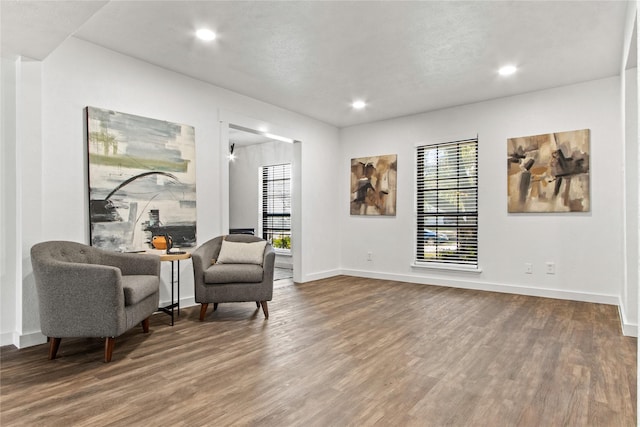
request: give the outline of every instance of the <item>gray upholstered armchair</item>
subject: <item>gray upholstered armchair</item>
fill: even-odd
[[[204,320],[208,304],[213,302],[215,311],[219,303],[256,301],[257,307],[262,307],[265,318],[269,317],[267,302],[272,300],[275,252],[271,245],[263,239],[252,235],[238,234],[233,234],[226,236],[219,236],[204,243],[192,253],[192,262],[194,273],[195,301],[201,304],[200,321]]]
[[[105,363],[111,360],[116,338],[140,322],[145,333],[149,331],[149,317],[159,308],[160,258],[154,255],[114,253],[74,242],[62,241],[50,241],[36,244],[30,250],[38,297],[42,333],[48,337],[50,342],[49,359],[55,359],[62,337],[105,337]]]

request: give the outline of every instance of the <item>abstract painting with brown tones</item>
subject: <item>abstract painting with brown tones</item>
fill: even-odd
[[[396,189],[397,167],[397,154],[357,158],[351,159],[351,188],[350,215],[375,215],[396,216]]]
[[[514,213],[525,212],[588,212],[590,208],[589,185],[589,157],[590,129],[579,130],[514,138],[508,139],[508,212]]]

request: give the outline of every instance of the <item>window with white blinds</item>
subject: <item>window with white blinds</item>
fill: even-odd
[[[417,147],[417,208],[416,265],[478,268],[478,138],[472,139]]]
[[[286,251],[290,251],[291,247],[291,164],[279,164],[281,165],[262,166],[261,171],[260,189],[261,195],[261,229],[262,237],[271,242],[273,247],[277,250]]]

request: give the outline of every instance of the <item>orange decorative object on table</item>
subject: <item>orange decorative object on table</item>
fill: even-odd
[[[166,250],[168,245],[167,238],[167,236],[153,236],[152,240],[152,244],[155,249],[157,249]]]

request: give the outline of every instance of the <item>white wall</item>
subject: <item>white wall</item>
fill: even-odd
[[[38,144],[41,137],[41,64],[37,62],[2,58],[2,196],[2,279],[0,283],[1,305],[0,330],[0,344],[13,343],[20,346],[41,342],[42,338],[39,334],[39,318],[37,310],[24,310],[25,306],[35,304],[35,283],[33,279],[29,253],[30,246],[37,241],[36,237],[41,231],[40,211],[41,203],[41,152]],[[35,341],[30,338],[33,334]]]
[[[0,237],[0,301],[0,343],[13,343],[13,333],[17,330],[16,319],[16,284],[20,282],[18,271],[18,258],[15,248],[19,241],[17,230],[17,200],[16,196],[17,170],[16,164],[17,154],[16,134],[17,78],[20,63],[17,59],[1,58],[0,109],[1,130],[0,139],[0,158],[1,162],[0,175]]]
[[[347,128],[341,131],[340,194],[341,235],[337,244],[342,246],[342,270],[347,274],[370,277],[383,277],[414,282],[482,289],[618,304],[623,282],[622,240],[623,178],[623,139],[620,114],[620,77],[606,79],[380,122]],[[479,261],[482,273],[449,272],[412,267],[414,240],[415,144],[469,138],[479,135]],[[580,129],[591,128],[591,211],[587,213],[559,214],[508,214],[506,181],[507,138]],[[388,153],[398,153],[398,215],[392,218],[349,216],[348,197],[349,159]],[[546,275],[544,267],[546,261],[556,262],[556,275]],[[533,263],[534,274],[524,274],[524,263]],[[373,252],[373,261],[365,260],[368,251]]]
[[[20,267],[22,282],[22,287],[18,292],[19,299],[17,307],[19,331],[18,336],[14,336],[14,341],[19,341],[21,347],[40,342],[39,332],[40,328],[37,307],[34,303],[37,299],[35,285],[30,258],[30,247],[39,241],[42,233],[42,212],[46,212],[46,207],[42,203],[42,151],[39,145],[42,139],[42,115],[41,111],[42,99],[42,64],[34,61],[22,62],[21,66],[19,91],[20,95],[17,111],[18,135],[18,179],[20,183],[18,191],[19,218],[17,228],[20,235]],[[36,341],[32,341],[30,337],[36,335]]]
[[[625,236],[627,253],[625,260],[627,264],[625,287],[622,296],[622,309],[623,327],[628,321],[624,320],[635,313],[636,324],[634,329],[637,337],[637,319],[640,302],[639,284],[640,260],[638,253],[640,238],[640,230],[638,226],[640,218],[639,194],[640,188],[640,177],[638,173],[640,166],[640,154],[638,147],[640,136],[638,125],[638,99],[640,99],[638,88],[638,65],[637,61],[638,49],[637,19],[639,0],[628,1],[627,14],[624,30],[623,53],[621,63],[622,92],[624,99],[624,103],[621,107],[623,114],[623,121],[625,137],[625,168],[632,170],[631,176],[635,174],[635,180],[627,173],[625,184],[627,212],[626,210]],[[640,393],[635,392],[637,397],[636,406],[640,406]],[[629,158],[634,150],[636,154],[635,161]],[[634,197],[636,202],[636,206],[630,206]],[[640,360],[637,361],[638,372],[640,372]],[[640,412],[636,421],[640,426]],[[635,220],[628,218],[635,213]],[[640,383],[639,383],[636,391],[640,390]],[[635,189],[635,196],[630,194]],[[640,351],[640,340],[637,345]],[[632,76],[627,68],[631,69]]]
[[[624,325],[632,324],[636,327],[626,327],[625,334],[637,336],[638,296],[639,235],[638,222],[639,209],[638,186],[638,169],[640,165],[638,155],[638,97],[637,30],[637,2],[629,1],[627,9],[627,13],[624,31],[623,52],[621,63],[621,92],[623,100],[621,107],[622,123],[624,135],[624,205],[624,225],[623,238],[625,251],[624,256],[625,269],[623,287],[621,297],[620,313]]]
[[[625,228],[623,234],[626,252],[625,261],[625,278],[621,300],[623,323],[628,324],[637,324],[638,277],[638,261],[639,257],[638,226],[639,205],[638,190],[638,168],[639,164],[638,159],[639,154],[638,147],[638,94],[637,75],[638,71],[637,67],[625,71],[624,77],[625,97],[625,140],[624,149],[625,166],[624,170],[625,174]]]
[[[228,185],[219,175],[227,159],[221,157],[219,110],[237,112],[292,130],[302,142],[301,152],[304,217],[302,221],[301,251],[305,258],[301,264],[300,282],[336,273],[339,266],[339,252],[322,237],[325,231],[332,228],[337,216],[338,197],[334,192],[327,193],[325,186],[336,188],[338,178],[330,175],[325,183],[309,178],[322,174],[324,167],[314,159],[333,158],[338,156],[338,132],[336,128],[306,117],[154,66],[71,37],[41,63],[41,105],[30,105],[22,114],[26,117],[42,116],[41,139],[25,141],[23,151],[41,153],[41,162],[25,163],[26,170],[40,169],[41,173],[33,177],[25,172],[23,186],[42,195],[37,203],[29,204],[27,220],[42,224],[40,232],[29,233],[28,240],[19,241],[18,253],[27,253],[32,243],[38,241],[60,239],[88,242],[88,201],[86,151],[84,139],[83,109],[89,105],[194,126],[196,135],[197,211],[197,233],[199,243],[222,233],[221,206],[222,186]],[[183,262],[182,267],[182,304],[193,302],[193,281],[190,262]],[[21,304],[24,318],[37,320],[37,306],[34,293],[28,292]],[[312,209],[314,203],[305,201],[305,194],[323,194],[327,208],[322,211]],[[27,279],[21,283],[2,283],[4,295],[29,284]],[[2,323],[0,337],[15,333],[16,325]],[[160,293],[162,302],[169,299],[170,292],[166,283]],[[19,183],[10,181],[9,186],[22,193]],[[162,277],[168,277],[169,265],[164,265]],[[312,256],[320,251],[323,257]],[[34,339],[42,338],[33,332]]]

